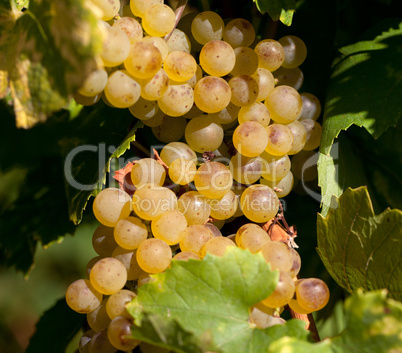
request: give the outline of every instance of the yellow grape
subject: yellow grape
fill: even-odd
[[[187,221],[184,215],[180,211],[176,210],[172,210],[166,212],[162,214],[151,223],[151,227],[154,237],[160,239],[164,241],[169,245],[173,245],[178,243],[182,238],[182,233],[187,227]]]
[[[285,59],[285,54],[284,50],[282,46],[279,42],[272,39],[266,39],[259,42],[254,49],[258,57],[259,62],[259,66],[268,70],[272,72],[278,69],[283,63]]]
[[[145,32],[152,36],[156,36],[161,37],[166,35],[174,29],[176,18],[174,11],[168,6],[164,4],[155,4],[146,10],[143,16],[142,21],[142,25]]]
[[[266,129],[260,124],[256,122],[252,121],[246,121],[237,127],[233,134],[233,144],[237,151],[244,156],[249,157],[257,157],[264,151],[267,146],[268,140],[268,135]]]
[[[131,173],[131,180],[133,184],[137,189],[147,184],[152,184],[156,186],[162,186],[165,180],[166,174],[165,168],[156,160],[152,158],[145,158],[136,161],[132,168]]]
[[[159,273],[165,270],[170,264],[172,256],[172,251],[169,245],[165,242],[159,239],[155,238],[149,238],[140,244],[136,254],[138,263],[141,268],[148,273]]]
[[[216,256],[223,256],[227,248],[231,246],[236,246],[236,244],[231,240],[225,237],[214,237],[210,239],[203,245],[203,246],[201,250],[201,258],[205,257],[207,253],[209,253]]]
[[[287,154],[291,149],[293,145],[293,136],[291,130],[287,126],[279,124],[273,124],[266,127],[266,130],[268,138],[268,142],[266,146],[265,151],[270,154],[276,156],[281,156]]]
[[[140,243],[147,238],[148,234],[147,228],[143,222],[139,218],[130,216],[126,218],[119,220],[114,229],[114,237],[118,245],[123,248],[129,250],[133,250],[139,247]]]
[[[186,81],[190,79],[195,75],[197,68],[197,63],[192,55],[184,51],[175,51],[168,54],[164,62],[164,69],[170,79],[178,82],[182,82]]]
[[[101,304],[103,295],[96,290],[95,290],[89,280],[79,279],[68,286],[66,293],[66,301],[69,307],[73,310],[79,313],[89,313],[96,309]]]
[[[210,75],[215,76],[224,76],[230,73],[235,65],[236,59],[235,53],[232,47],[227,43],[221,40],[213,40],[205,44],[202,49],[199,56],[199,61],[202,69]]]
[[[228,83],[223,79],[219,77],[210,76],[206,76],[199,80],[195,86],[194,91],[194,102],[199,109],[207,113],[214,113],[218,112],[222,110],[228,105],[231,100],[231,89]]]
[[[257,81],[253,77],[246,75],[238,75],[240,76],[235,76],[230,79],[228,83],[232,93],[230,101],[235,105],[241,107],[249,105],[253,103],[257,99],[259,91],[259,87]]]
[[[119,108],[127,108],[131,106],[137,102],[140,97],[141,87],[137,81],[125,70],[117,70],[110,75],[107,81],[104,91],[106,97],[112,106]]]
[[[217,199],[221,198],[231,189],[233,182],[232,176],[228,167],[221,163],[212,161],[212,162],[205,163],[200,166],[195,176],[194,181],[195,186],[199,192],[208,198]]]
[[[123,288],[127,280],[127,271],[124,265],[118,260],[112,257],[108,257],[100,260],[94,264],[90,272],[90,281],[93,287],[99,292],[103,294],[108,295],[112,294]]]

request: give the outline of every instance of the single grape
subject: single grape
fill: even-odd
[[[96,309],[101,304],[103,295],[97,291],[92,285],[89,280],[79,279],[68,286],[66,293],[66,301],[69,307],[73,310],[79,313],[89,313]]]
[[[267,186],[274,190],[279,198],[282,198],[288,195],[291,191],[293,187],[294,183],[294,179],[293,175],[291,171],[289,171],[282,179],[275,181],[270,180],[263,178],[260,179],[260,184],[266,185]]]
[[[161,124],[166,120],[168,116],[161,110],[160,111],[159,107],[158,105],[158,110],[153,117],[142,121],[144,124],[145,125],[149,127],[153,127],[157,126]]]
[[[114,22],[113,27],[116,27],[122,29],[127,35],[130,40],[131,44],[142,39],[143,37],[143,32],[141,24],[134,18],[130,17],[121,17],[121,18]]]
[[[199,117],[194,118],[189,121],[185,129],[185,137],[188,144],[194,151],[202,153],[206,151],[211,151],[217,149],[222,143],[224,134],[221,125],[216,123],[208,116],[203,115]]]
[[[169,85],[168,88],[161,98],[158,101],[159,108],[166,114],[170,116],[176,117],[181,116],[188,112],[192,108],[195,97],[195,93],[188,83],[182,83],[184,84],[173,85]]]
[[[305,146],[307,138],[307,134],[306,130],[304,126],[300,121],[296,120],[286,126],[289,128],[293,136],[293,142],[292,147],[287,153],[288,155],[292,155],[296,154],[302,150]]]
[[[268,135],[268,141],[265,150],[269,154],[277,156],[282,156],[288,153],[291,149],[293,145],[293,136],[291,130],[287,126],[279,124],[273,124],[266,127],[267,137]]]
[[[306,279],[301,279],[296,282],[296,296],[297,302],[303,309],[307,310],[316,311],[320,310],[325,307],[329,300],[329,290],[326,284],[321,280],[317,278],[308,278]]]
[[[299,66],[303,63],[306,58],[307,54],[307,49],[305,43],[299,37],[291,35],[287,35],[279,39],[278,41],[282,46],[284,50],[285,54],[285,59],[282,65],[285,68],[290,69],[295,68]]]
[[[117,349],[111,344],[107,336],[107,330],[105,329],[94,334],[89,344],[89,353],[116,353]]]
[[[300,121],[301,123],[304,127],[305,128],[307,137],[306,138],[306,142],[303,148],[303,150],[307,151],[311,151],[315,149],[320,146],[321,140],[322,128],[320,124],[317,122],[311,119],[305,119]]]
[[[149,101],[161,99],[164,94],[167,90],[169,86],[169,78],[165,71],[161,67],[155,74],[155,75],[147,79],[137,79],[137,81],[141,87],[141,97]]]
[[[286,85],[292,87],[298,91],[301,87],[303,83],[304,79],[304,75],[302,71],[298,68],[288,69],[282,67],[272,73],[277,81],[277,86],[284,85]]]
[[[132,301],[136,297],[135,293],[131,291],[126,289],[122,289],[114,293],[107,299],[106,306],[106,311],[109,319],[113,319],[119,316],[125,317],[129,319],[132,317],[126,310],[126,305]]]
[[[289,86],[283,85],[284,86],[279,86],[273,89],[267,98],[264,102],[270,113],[272,121],[273,120],[277,123],[286,124],[290,123],[297,119],[300,116],[302,108],[302,101],[300,95],[294,88]]]
[[[270,114],[267,107],[261,102],[255,102],[249,105],[241,107],[238,115],[238,119],[239,125],[247,121],[252,121],[256,122],[260,124],[264,127],[268,127],[270,120]]]
[[[90,342],[95,333],[92,329],[85,331],[80,340],[79,343],[78,349],[79,353],[89,353],[89,348]]]
[[[252,221],[259,223],[263,223],[268,221],[275,216],[278,211],[279,207],[279,200],[276,194],[273,190],[268,187],[264,185],[251,185],[244,191],[241,197],[241,208],[245,216]]]
[[[138,101],[133,105],[129,107],[129,110],[132,115],[141,120],[147,120],[152,118],[156,115],[159,110],[159,108],[156,101],[150,101],[140,97]]]
[[[263,329],[276,325],[286,324],[285,320],[279,317],[275,317],[271,315],[266,313],[255,306],[251,308],[250,316],[249,317],[249,321],[257,326],[258,328]]]
[[[173,245],[178,243],[182,238],[182,234],[187,227],[187,221],[184,215],[180,211],[176,210],[172,210],[164,213],[154,220],[152,221],[151,226],[152,232],[155,238],[161,239],[169,245]]]
[[[256,122],[252,121],[247,121],[240,124],[236,129],[233,134],[233,144],[237,151],[244,156],[249,157],[257,157],[264,151],[267,146],[268,140],[268,135],[266,129],[260,124]]]
[[[230,44],[233,48],[242,47],[246,47],[250,46],[253,42],[255,38],[255,31],[253,25],[248,21],[244,19],[240,18],[236,18],[227,23],[223,31],[223,39]]]
[[[169,166],[169,178],[176,184],[180,185],[184,185],[188,184],[193,181],[196,173],[197,168],[195,162],[192,160],[188,160],[180,158],[172,162]]]
[[[221,17],[217,13],[210,11],[204,11],[195,16],[191,24],[191,32],[195,40],[199,43],[204,45],[208,42],[214,40],[219,40],[222,38],[224,23]]]
[[[250,76],[255,79],[258,85],[259,89],[258,95],[256,99],[257,101],[261,101],[265,100],[274,88],[275,86],[275,80],[273,74],[268,70],[260,67]]]
[[[279,272],[279,278],[278,283],[273,293],[262,301],[262,303],[270,307],[274,308],[283,306],[287,304],[293,297],[295,290],[295,286],[293,281],[290,275],[286,272]]]
[[[195,176],[194,181],[195,186],[199,192],[208,198],[221,198],[231,189],[233,182],[232,176],[228,167],[221,163],[212,161],[212,162],[205,163],[200,166]]]
[[[312,312],[311,310],[306,310],[299,305],[296,299],[292,299],[288,302],[288,306],[295,312],[301,314],[308,314]]]
[[[189,38],[185,32],[177,28],[175,28],[169,38],[166,42],[168,49],[169,52],[180,51],[184,51],[188,53],[192,52],[191,51],[191,43],[189,39]]]
[[[111,320],[110,319],[107,313],[106,308],[106,303],[108,299],[109,298],[104,298],[99,306],[93,311],[89,313],[87,313],[87,322],[89,326],[93,331],[98,332],[107,329],[108,326]]]
[[[182,239],[179,244],[181,251],[190,251],[194,252],[201,257],[202,248],[207,241],[214,238],[212,233],[208,228],[203,225],[191,225],[184,231],[184,235]]]
[[[178,209],[182,212],[186,219],[189,226],[197,224],[199,225],[204,224],[208,220],[210,213],[210,207],[206,200],[205,196],[196,191],[188,191],[181,195],[178,201]]]
[[[234,180],[240,183],[245,184],[253,184],[261,177],[263,169],[263,162],[259,156],[255,157],[246,157],[238,153],[231,158],[229,166],[231,172]]]
[[[232,76],[245,75],[253,75],[256,71],[258,67],[258,57],[255,51],[251,48],[244,46],[240,47],[234,48],[235,62],[233,69],[229,72]]]
[[[126,317],[118,316],[113,319],[110,323],[107,330],[107,336],[110,342],[113,346],[119,350],[124,351],[129,351],[133,349],[139,345],[140,341],[135,339],[131,337],[131,327],[132,323]]]
[[[90,275],[90,272],[94,264],[100,260],[101,259],[105,257],[103,256],[96,256],[89,260],[86,266],[85,272],[88,279],[89,279]],[[117,246],[117,243],[116,244]]]
[[[108,295],[112,294],[123,288],[127,280],[127,271],[124,265],[118,260],[112,257],[108,257],[102,259],[95,263],[90,272],[90,280],[93,287],[99,292],[103,294]]]
[[[160,157],[165,164],[169,166],[175,159],[181,158],[187,160],[191,160],[195,162],[197,161],[197,156],[195,152],[186,144],[182,142],[172,142],[165,145],[160,153]]]
[[[132,12],[134,15],[139,17],[143,17],[146,11],[152,6],[156,4],[163,4],[165,0],[131,0],[130,3],[130,8]]]
[[[233,242],[233,241],[225,237],[214,237],[210,239],[203,245],[203,246],[201,250],[201,258],[205,257],[207,253],[209,253],[216,256],[223,256],[227,248],[231,246],[236,246]]]
[[[293,263],[291,269],[289,273],[290,274],[292,278],[296,278],[301,268],[301,258],[299,254],[295,249],[291,248],[290,248],[292,253],[293,259]]]
[[[167,243],[162,240],[155,238],[149,238],[140,244],[136,254],[138,263],[141,268],[148,273],[159,273],[164,271],[170,264],[172,256],[172,251],[170,247]]]
[[[220,226],[222,227],[224,225],[225,221],[223,220],[215,220],[213,223],[209,222],[208,222],[203,225],[210,229],[214,237],[221,237],[222,235],[221,231],[220,230],[217,225],[218,222],[222,222],[224,223]]]
[[[101,10],[102,14],[101,19],[104,21],[108,21],[112,19],[116,14],[117,16],[120,6],[120,1],[118,0],[92,0],[92,3],[96,5]]]
[[[137,102],[140,97],[141,87],[139,83],[125,70],[117,70],[110,75],[107,81],[104,91],[105,95],[107,99],[114,107],[121,108],[127,108],[131,106]]]
[[[170,53],[169,53],[164,62],[164,69],[170,79],[179,82],[183,82],[191,79],[196,72],[197,68],[197,63],[192,55],[184,51],[175,51]]]
[[[101,54],[101,57],[105,66],[112,67],[117,66],[121,64],[126,60],[129,55],[130,51],[130,40],[126,33],[121,29],[117,27],[107,27],[106,30],[107,35],[103,42],[103,46]]]
[[[162,58],[162,62],[164,62],[166,58],[169,53],[169,48],[166,42],[163,38],[154,36],[147,36],[142,39],[143,42],[147,42],[151,43],[160,51]]]
[[[161,37],[166,35],[174,29],[176,18],[174,11],[168,6],[164,4],[155,4],[148,8],[143,15],[142,20],[142,25],[145,32],[152,36],[156,36]]]
[[[320,102],[316,96],[310,93],[302,93],[301,96],[303,108],[299,119],[301,120],[304,119],[308,119],[317,120],[321,113],[321,106]]]
[[[121,262],[122,262],[125,267],[127,271],[127,280],[129,281],[133,280],[138,279],[138,278],[142,271],[137,262],[136,257],[136,250],[128,250],[123,248],[119,246],[117,246],[114,250],[111,257],[115,258]]]
[[[222,110],[228,105],[231,100],[231,89],[228,83],[223,79],[219,77],[210,76],[206,76],[198,81],[194,89],[194,102],[199,109],[207,113],[214,113],[218,112]]]
[[[101,191],[95,198],[93,205],[93,212],[96,218],[99,222],[105,226],[109,227],[113,227],[117,224],[118,220],[124,218],[128,217],[131,211],[131,198],[129,194],[122,190],[115,188],[108,188]]]
[[[114,229],[114,237],[118,245],[123,248],[129,250],[133,250],[139,247],[140,243],[147,238],[148,234],[147,228],[143,222],[139,218],[130,216],[126,218],[119,220]]]
[[[225,220],[231,218],[235,214],[237,207],[237,200],[236,196],[232,190],[229,190],[222,198],[218,199],[206,199],[210,206],[211,210],[210,214],[214,219],[221,220]]]
[[[107,227],[101,224],[96,229],[92,237],[92,245],[96,253],[104,257],[110,256],[113,251],[118,244],[115,241],[113,233],[114,229],[111,227]]]
[[[133,167],[131,171],[131,180],[133,184],[137,189],[147,184],[152,184],[156,186],[162,186],[164,183],[166,175],[166,172],[163,166],[156,160],[152,158],[144,158],[140,160],[137,160]]]
[[[252,223],[247,223],[240,227],[236,233],[235,237],[235,241],[238,247],[244,249],[248,249],[251,253],[256,253],[261,250],[262,247],[267,243],[271,241],[271,240],[267,232],[262,229],[259,225]]]
[[[249,105],[253,103],[257,99],[259,91],[258,83],[253,77],[246,75],[238,75],[240,76],[235,76],[230,79],[228,83],[232,93],[230,101],[235,105],[240,107]]]
[[[285,59],[285,54],[284,50],[282,46],[279,42],[272,39],[266,39],[259,42],[254,49],[258,57],[259,63],[259,67],[264,68],[272,72],[278,69],[283,63]]]
[[[291,249],[284,243],[277,241],[272,241],[267,243],[261,248],[261,252],[265,259],[267,263],[271,265],[271,270],[277,270],[285,272],[290,272],[292,268],[293,264],[293,254]]]
[[[268,180],[273,181],[278,181],[284,178],[289,172],[291,168],[291,163],[288,155],[280,156],[275,156],[271,155],[264,151],[260,156],[263,162],[263,168],[262,177]]]
[[[187,122],[185,118],[181,116],[175,117],[171,117],[167,116],[165,120],[159,126],[152,127],[152,131],[155,137],[159,140],[165,143],[173,142],[181,139],[184,135]]]
[[[221,40],[213,40],[205,44],[202,49],[199,56],[199,61],[201,66],[204,71],[210,75],[215,76],[224,76],[230,73],[235,66],[236,58],[235,53],[232,47],[227,43]]]
[[[173,258],[173,260],[186,261],[190,260],[188,259],[200,260],[201,258],[199,255],[194,252],[190,251],[183,251],[185,252],[180,252],[176,254]]]
[[[106,70],[102,69],[98,69],[91,72],[85,79],[83,83],[79,89],[78,88],[78,93],[84,96],[89,97],[93,97],[97,95],[103,91],[106,85],[108,80],[108,76]]]

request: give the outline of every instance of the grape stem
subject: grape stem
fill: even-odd
[[[273,227],[277,224],[282,228],[285,230],[288,235],[287,245],[290,247],[294,248],[298,248],[298,246],[295,242],[294,239],[297,235],[297,234],[296,230],[294,226],[289,227],[284,215],[284,210],[281,202],[279,202],[279,211],[278,213],[273,220],[268,229],[268,233],[270,233]],[[278,222],[282,222],[283,226]]]
[[[168,41],[172,34],[174,30],[177,26],[182,16],[184,10],[187,4],[188,0],[180,0],[175,10],[176,18],[175,24],[171,32],[167,34],[164,38],[165,41]]]
[[[292,318],[298,319],[303,321],[306,322],[306,329],[311,332],[312,336],[313,339],[317,342],[321,341],[320,340],[319,334],[312,314],[300,314],[295,312],[291,309],[289,308],[290,313]]]

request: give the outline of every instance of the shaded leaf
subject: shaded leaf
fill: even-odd
[[[220,352],[265,352],[268,344],[286,335],[306,339],[308,333],[304,328],[304,323],[298,320],[290,320],[284,325],[274,326],[263,330],[257,328],[248,322],[249,310],[250,306],[267,297],[275,288],[279,273],[270,270],[270,266],[265,261],[260,254],[253,255],[249,251],[230,246],[223,257],[207,255],[203,261],[173,261],[171,269],[162,274],[154,275],[156,280],[140,287],[137,298],[128,306],[128,310],[133,316],[137,325],[133,332],[134,337],[146,339],[159,345],[179,351],[183,348],[177,346],[177,339],[171,325],[178,325],[193,335],[200,341],[207,338],[212,347],[198,347]],[[169,319],[169,326],[155,334],[155,329],[146,325],[142,326],[142,320],[148,320],[153,313]],[[198,352],[198,349],[185,351],[187,353]]]
[[[37,324],[35,333],[32,337],[25,353],[41,353],[45,352],[60,353],[65,353],[68,344],[81,328],[86,316],[75,312],[69,308],[64,298],[62,298],[51,308],[44,313]]]
[[[292,19],[296,8],[296,4],[295,0],[272,0],[274,1],[266,0],[253,0],[256,4],[258,10],[262,13],[268,12],[271,17],[274,21],[280,20],[284,24],[288,26],[292,25]]]
[[[402,212],[396,209],[392,210],[388,209],[379,215],[375,215],[368,192],[364,186],[357,189],[347,189],[336,202],[337,207],[330,210],[326,218],[319,215],[317,221],[318,243],[318,252],[326,268],[339,285],[348,291],[353,292],[360,288],[371,290],[386,288],[389,292],[389,296],[398,300],[402,300],[402,267],[400,266],[402,257]]]

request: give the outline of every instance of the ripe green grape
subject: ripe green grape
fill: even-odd
[[[115,258],[121,262],[122,262],[125,267],[127,271],[127,280],[129,281],[133,280],[138,279],[138,278],[142,271],[137,262],[136,257],[136,250],[128,250],[123,248],[119,246],[117,246],[114,250],[111,257]]]
[[[248,249],[251,253],[256,253],[261,250],[263,246],[271,241],[270,237],[267,232],[262,229],[259,225],[252,223],[247,223],[240,227],[237,231],[235,237],[235,241],[238,247],[242,249]]]
[[[194,179],[195,186],[199,192],[208,198],[217,199],[221,198],[231,189],[233,182],[232,176],[228,167],[221,163],[212,161],[207,163],[202,164],[198,169]]]
[[[120,6],[120,1],[118,0],[92,0],[92,3],[99,7],[102,13],[101,19],[104,21],[108,21],[112,19],[116,14],[117,16]]]
[[[225,124],[229,124],[236,121],[240,109],[241,108],[231,103],[229,103],[224,109],[218,112],[208,114],[208,115],[212,120],[214,122],[222,125]]]
[[[132,115],[141,120],[147,120],[153,118],[156,114],[158,112],[159,108],[156,101],[150,101],[140,97],[138,101],[133,105],[129,107],[129,110]]]
[[[183,214],[187,220],[188,226],[197,224],[199,225],[204,224],[208,220],[210,213],[210,207],[206,200],[205,196],[200,193],[196,191],[188,191],[183,194],[179,197],[178,204],[178,208]]]
[[[292,157],[292,163],[291,170],[295,178],[296,178],[305,182],[311,181],[317,178],[318,174],[317,168],[318,158],[318,154],[314,151],[306,151],[302,150],[297,154]]]
[[[200,256],[202,252],[202,248],[207,241],[214,238],[212,232],[208,228],[203,225],[192,225],[187,227],[187,229],[183,232],[184,234],[182,239],[179,244],[181,251],[190,251],[194,252]]]
[[[253,77],[246,75],[238,75],[240,76],[235,76],[230,79],[228,83],[232,93],[230,101],[235,105],[241,107],[249,105],[253,103],[257,99],[259,91],[258,83]]]
[[[253,25],[248,21],[244,19],[240,18],[236,18],[227,23],[223,31],[223,39],[230,44],[233,48],[242,47],[246,47],[250,46],[253,42],[255,38],[255,31]]]
[[[253,75],[256,71],[258,67],[258,57],[255,51],[249,47],[241,46],[243,47],[238,47],[234,49],[235,59],[235,64],[233,68],[230,73],[232,76],[245,75]]]
[[[230,73],[235,65],[236,59],[235,53],[232,47],[227,43],[221,40],[213,40],[205,44],[202,49],[199,56],[199,61],[201,66],[204,71],[210,75],[215,76],[224,76]]]
[[[240,124],[235,130],[233,134],[233,144],[237,151],[244,156],[249,157],[255,157],[259,155],[264,151],[267,146],[268,140],[268,135],[266,129],[262,125],[257,122],[251,121],[247,121]]]
[[[279,275],[279,280],[277,285],[273,293],[268,297],[262,300],[262,303],[272,308],[281,307],[287,304],[292,298],[294,294],[295,290],[295,286],[293,281],[290,275],[286,272],[281,271]]]
[[[285,59],[282,65],[285,68],[290,69],[295,68],[299,66],[303,63],[306,58],[307,54],[307,49],[305,43],[299,37],[291,35],[287,35],[279,39],[278,41],[282,46],[284,50],[285,54]]]
[[[176,117],[181,116],[188,112],[192,108],[195,97],[195,93],[188,83],[182,83],[184,84],[173,85],[169,85],[168,88],[161,98],[158,101],[159,108],[166,114],[170,116]]]
[[[152,127],[152,131],[155,137],[159,140],[165,143],[173,142],[178,140],[182,138],[184,134],[187,123],[186,119],[181,116],[175,117],[171,117],[167,116],[165,120],[159,126]]]
[[[191,51],[191,43],[189,39],[189,38],[185,32],[177,28],[175,28],[169,38],[166,42],[168,49],[169,52],[180,51],[184,51],[188,53],[192,52]]]
[[[169,245],[173,245],[178,243],[182,238],[182,233],[187,227],[187,221],[184,215],[180,211],[176,210],[172,210],[164,213],[154,220],[152,221],[151,226],[152,232],[155,238],[161,239]]]
[[[285,59],[285,53],[282,45],[278,42],[272,39],[266,39],[259,42],[254,49],[257,54],[259,62],[259,67],[264,68],[272,72],[278,69],[283,63]]]
[[[280,156],[275,156],[271,155],[264,151],[261,156],[263,163],[263,168],[262,177],[268,180],[273,181],[278,181],[284,178],[289,172],[291,168],[291,163],[288,155]]]
[[[130,319],[131,317],[129,313],[127,312],[126,307],[127,304],[132,301],[132,299],[136,297],[136,293],[126,289],[122,289],[114,293],[107,299],[106,306],[106,311],[109,318],[113,319],[119,316],[125,317]]]
[[[107,330],[105,329],[94,334],[89,344],[89,353],[117,353],[117,349],[111,344],[107,336]]]
[[[89,326],[93,331],[98,332],[107,329],[108,325],[111,321],[107,313],[106,308],[106,303],[108,299],[109,298],[104,298],[101,303],[96,309],[89,313],[87,313],[87,322]]]
[[[117,223],[119,219],[128,217],[131,211],[131,198],[129,194],[122,190],[115,188],[108,188],[101,191],[95,198],[93,205],[93,212],[96,218],[99,222],[105,226],[110,227],[114,227]]]
[[[221,125],[214,122],[212,120],[209,116],[204,115],[199,117],[194,118],[189,121],[185,129],[185,138],[188,144],[193,150],[197,152],[202,153],[206,151],[212,151],[218,148],[221,144],[223,140],[224,133]]]
[[[321,280],[317,278],[308,278],[306,279],[301,279],[296,282],[296,298],[297,302],[303,309],[307,310],[316,311],[320,310],[325,307],[329,300],[329,290],[326,284]]]
[[[98,69],[91,72],[85,79],[83,83],[79,89],[78,88],[78,93],[84,96],[93,97],[102,92],[107,84],[108,78],[107,72],[103,69]]]
[[[246,157],[238,153],[231,158],[229,166],[231,172],[234,180],[242,184],[253,184],[261,177],[263,168],[263,162],[259,156],[255,157]]]
[[[152,36],[156,36],[161,37],[166,35],[174,29],[176,18],[174,11],[168,6],[164,4],[156,4],[147,9],[142,18],[142,25],[145,32]]]
[[[272,124],[267,127],[266,130],[268,137],[268,142],[266,146],[265,151],[271,155],[280,156],[287,154],[291,149],[293,145],[293,136],[291,130],[287,126],[279,124]]]
[[[286,126],[289,128],[293,136],[293,142],[292,147],[287,153],[288,155],[292,155],[296,154],[302,150],[305,146],[307,138],[307,134],[306,130],[304,126],[300,121],[296,120]]]
[[[133,43],[131,46],[130,52],[128,56],[124,61],[124,65],[128,72],[135,77],[141,79],[146,79],[151,78],[160,70],[162,63],[162,57],[161,53],[157,47],[153,43],[146,41],[143,39]]]
[[[160,157],[165,164],[169,166],[175,159],[181,158],[187,160],[191,160],[195,162],[197,161],[197,156],[195,152],[186,144],[182,142],[172,142],[165,145],[160,153]]]
[[[69,307],[73,310],[79,313],[89,313],[96,309],[100,305],[102,301],[102,294],[97,291],[92,285],[89,280],[79,279],[68,286],[66,293],[66,301]]]
[[[284,85],[274,88],[267,98],[264,103],[265,103],[271,115],[271,119],[278,123],[285,124],[291,123],[299,117],[302,109],[302,101],[300,95],[294,88],[289,86]]]
[[[196,173],[197,168],[195,162],[192,160],[188,160],[180,158],[173,161],[169,166],[169,178],[176,184],[180,185],[184,185],[188,184],[193,181]]]
[[[130,40],[126,33],[121,29],[117,27],[107,27],[106,29],[107,35],[103,42],[103,46],[101,54],[101,57],[105,66],[108,67],[112,67],[117,66],[121,64],[126,60],[129,55],[130,51]]]
[[[203,245],[203,246],[201,250],[201,258],[205,257],[207,253],[217,256],[223,256],[227,248],[231,246],[236,246],[233,241],[225,237],[214,237],[210,239]]]
[[[176,51],[169,53],[164,62],[164,69],[168,76],[171,80],[179,82],[183,82],[191,79],[196,72],[197,68],[197,63],[192,55],[184,51]]]
[[[201,258],[199,255],[192,251],[183,251],[178,253],[172,258],[175,260],[184,261],[188,261],[189,259],[200,260]]]
[[[154,36],[147,36],[142,39],[143,42],[148,42],[153,44],[160,52],[162,57],[162,61],[164,62],[166,58],[169,53],[169,49],[167,44],[165,40],[163,38]]]
[[[135,16],[142,17],[143,17],[146,11],[152,6],[156,4],[163,4],[165,0],[130,0],[130,8],[132,12]]]
[[[124,265],[118,260],[112,257],[108,257],[100,260],[94,264],[90,272],[90,280],[92,285],[98,292],[103,294],[108,295],[112,294],[123,288],[127,280],[127,271]]]
[[[241,107],[238,115],[238,119],[239,125],[247,121],[252,121],[256,122],[260,124],[264,127],[268,127],[270,120],[270,114],[267,107],[261,102],[257,101],[249,105]]]
[[[129,250],[133,250],[139,247],[140,243],[147,238],[148,234],[147,228],[143,222],[139,218],[130,216],[126,218],[119,220],[114,229],[114,237],[118,245],[123,248]]]
[[[303,106],[301,114],[299,119],[301,120],[304,119],[308,119],[317,120],[321,113],[321,106],[320,102],[316,96],[310,93],[302,93],[301,96]]]
[[[275,86],[275,79],[273,75],[269,70],[260,67],[250,76],[255,79],[258,85],[259,89],[258,95],[256,99],[257,101],[261,101],[265,100],[274,88]]]
[[[298,68],[290,69],[286,69],[282,67],[272,73],[274,76],[276,80],[278,80],[277,86],[284,85],[290,86],[297,90],[299,90],[301,87],[303,83],[304,79],[304,75],[302,71]]]
[[[207,113],[214,113],[218,112],[222,110],[228,105],[231,100],[231,90],[229,84],[223,79],[219,77],[210,76],[206,76],[199,80],[195,86],[194,91],[194,102],[199,109]]]
[[[175,209],[177,204],[177,199],[175,193],[169,189],[165,187],[161,187],[150,184],[147,184],[140,188],[136,190],[133,196],[133,208],[137,216],[145,220],[153,220],[163,213],[167,211]]]
[[[224,23],[221,17],[217,13],[210,11],[204,11],[195,16],[191,24],[191,32],[195,40],[199,43],[204,45],[208,42],[214,40],[219,40],[222,38]]]
[[[105,257],[110,256],[113,251],[118,244],[116,242],[114,238],[114,233],[113,235],[114,229],[111,227],[107,227],[101,224],[96,229],[93,234],[92,239],[92,244],[93,248],[98,255]]]
[[[276,194],[272,189],[267,186],[263,185],[254,185],[256,184],[250,186],[245,190],[241,196],[241,208],[245,216],[249,219],[254,222],[260,223],[264,223],[268,221],[276,215],[278,211],[279,207],[279,200]]]
[[[172,251],[170,247],[167,243],[162,240],[155,238],[149,238],[140,244],[136,254],[138,264],[145,272],[150,273],[159,273],[164,271],[170,264],[172,256]]]
[[[125,70],[117,70],[110,75],[107,81],[104,91],[105,95],[107,99],[114,107],[121,108],[127,108],[131,106],[137,102],[140,96],[141,91],[141,87],[137,81]]]
[[[143,30],[141,25],[135,18],[129,17],[121,17],[121,18],[114,22],[113,27],[116,27],[122,29],[127,35],[130,40],[130,43],[133,43],[142,39],[143,37]]]
[[[282,198],[286,196],[290,193],[292,189],[294,184],[294,179],[293,174],[290,170],[282,179],[275,181],[270,180],[263,178],[260,179],[260,184],[266,185],[275,191],[278,197]],[[278,189],[274,190],[274,188]],[[278,190],[282,190],[280,191],[276,191]]]
[[[156,186],[162,186],[165,180],[166,174],[165,168],[156,160],[152,158],[144,158],[135,162],[131,171],[131,180],[133,184],[137,189],[147,184],[152,184]]]
[[[293,264],[293,254],[291,249],[284,243],[277,241],[272,241],[265,244],[260,250],[266,261],[266,262],[270,264],[272,270],[277,270],[285,272],[290,272],[292,268]]]
[[[149,101],[161,99],[164,94],[167,90],[169,86],[169,78],[165,71],[161,68],[155,74],[155,75],[147,79],[139,79],[137,80],[141,87],[141,97]]]
[[[237,200],[236,196],[232,190],[229,190],[222,198],[218,199],[206,199],[210,206],[211,210],[210,214],[214,219],[221,220],[225,220],[231,218],[235,214],[237,207]]]
[[[140,341],[132,338],[131,331],[131,327],[132,323],[126,317],[118,316],[111,321],[108,327],[107,332],[107,336],[110,342],[113,346],[119,350],[124,351],[129,351],[133,349],[139,345]]]
[[[306,131],[307,136],[306,138],[306,142],[303,148],[303,150],[307,151],[311,151],[315,149],[320,146],[321,140],[322,128],[320,124],[315,121],[311,119],[305,119],[300,121],[303,125]]]

